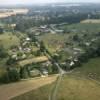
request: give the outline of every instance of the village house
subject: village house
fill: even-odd
[[[41,73],[38,69],[34,69],[30,71],[30,77],[37,77],[43,75]]]
[[[24,40],[28,41],[32,40],[28,37]]]
[[[48,70],[44,69],[42,69],[42,72],[43,76],[48,76]]]
[[[53,30],[57,33],[63,33],[64,31],[65,30],[61,30],[55,29],[57,30]]]

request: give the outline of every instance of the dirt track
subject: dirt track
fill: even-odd
[[[26,80],[16,83],[9,84],[5,85],[1,85],[0,88],[0,100],[10,100],[12,98],[25,93],[30,91],[34,89],[36,89],[44,85],[49,84],[56,80],[56,77],[58,76],[50,76],[52,77],[39,78]]]

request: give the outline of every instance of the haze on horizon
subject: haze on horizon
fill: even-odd
[[[44,3],[52,3],[59,2],[57,3],[66,2],[66,3],[69,2],[73,2],[71,3],[75,2],[73,3],[77,2],[75,3],[80,2],[92,2],[96,3],[99,2],[100,4],[100,0],[83,0],[85,1],[81,0],[0,0],[0,5],[11,5],[22,4],[26,4],[24,5],[29,4],[37,4],[41,3],[39,4]]]

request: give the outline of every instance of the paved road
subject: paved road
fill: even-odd
[[[44,85],[49,84],[56,80],[57,76],[56,74],[55,76],[53,76],[41,78],[32,79],[24,80],[20,82],[14,83],[3,85],[0,86],[0,100],[10,100],[12,98],[20,95],[30,91],[34,89],[36,89]]]

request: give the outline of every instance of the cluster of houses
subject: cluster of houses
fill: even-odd
[[[81,58],[86,59],[84,57],[86,53],[86,51],[82,48],[78,47],[74,47],[70,49],[69,47],[69,49],[71,53],[71,56],[67,59],[65,63],[62,64],[64,64],[68,67],[67,68],[71,69],[69,68],[74,68],[75,66],[79,66],[81,64],[80,59],[83,59]],[[97,37],[95,37],[87,41],[83,42],[83,45],[87,48],[91,47],[91,45],[97,41],[98,41],[99,38]],[[92,49],[93,47],[95,51],[96,47],[96,44],[94,47],[92,45]]]
[[[52,74],[52,70],[49,70],[49,68],[52,69],[52,63],[48,60],[46,61],[41,63],[41,67],[40,70],[36,69],[35,70],[37,70],[39,73],[36,74],[40,74],[41,77],[45,77],[49,75],[51,72]],[[34,71],[35,74],[36,72],[35,73],[34,69],[30,71],[30,73],[34,75],[32,72]]]
[[[18,60],[21,59],[19,60],[27,58],[27,54],[31,53],[32,49],[31,39],[28,37],[22,40],[21,41],[20,45],[18,46],[13,47],[11,50],[11,57],[14,59]]]
[[[48,76],[49,73],[48,68],[48,67],[52,65],[51,63],[46,56],[42,56],[32,57],[31,58],[26,55],[29,54],[30,54],[32,50],[32,44],[34,43],[31,43],[31,39],[28,37],[24,39],[21,41],[21,42],[20,46],[12,48],[11,51],[12,51],[11,58],[16,60],[18,66],[22,67],[26,67],[26,65],[29,69],[30,65],[32,65],[33,63],[33,68],[35,63],[36,63],[40,62],[39,63],[42,65],[37,67],[42,67],[40,68],[41,70],[34,68],[32,70],[30,70],[30,76],[32,77],[39,76],[43,77]]]
[[[60,24],[50,24],[49,26],[47,25],[42,25],[39,27],[32,28],[29,30],[27,31],[29,31],[36,36],[38,36],[42,34],[49,33],[54,34],[58,33],[56,34],[63,33],[64,33],[64,30],[59,29],[56,27],[54,27]]]
[[[75,67],[80,65],[80,63],[79,59],[78,59],[80,55],[84,53],[84,51],[82,49],[78,48],[73,48],[71,51],[69,48],[71,55],[70,53],[68,57],[66,57],[66,60],[60,64],[65,67],[63,68],[67,71],[74,68]]]
[[[30,73],[30,77],[36,77],[37,76],[44,77],[48,76],[50,72],[48,68],[49,68],[53,65],[52,64],[48,59],[48,58],[45,57],[46,58],[41,61],[37,61],[39,60],[35,61],[37,60],[36,59],[44,58],[44,55],[43,57],[38,57],[31,59],[27,59],[23,61],[20,61],[19,64],[21,67],[26,67],[27,65],[27,68],[32,69],[28,72]],[[38,63],[39,62],[40,65],[37,64],[36,66],[38,67],[36,69],[34,66],[36,63],[36,61]],[[26,62],[26,63],[23,62],[27,61]]]

